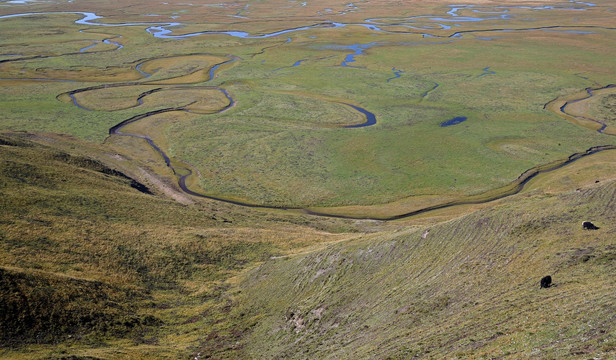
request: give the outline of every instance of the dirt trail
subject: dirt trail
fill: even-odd
[[[162,192],[167,196],[180,203],[186,205],[190,205],[196,203],[191,197],[184,193],[180,191],[175,189],[172,185],[168,184],[157,176],[153,174],[142,168],[140,168],[140,175]]]

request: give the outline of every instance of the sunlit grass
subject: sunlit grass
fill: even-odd
[[[497,17],[440,29],[433,17],[448,17],[452,7],[443,2],[397,3],[377,1],[352,3],[267,1],[243,3],[156,3],[134,0],[126,4],[78,0],[70,5],[44,2],[22,5],[5,3],[0,14],[78,9],[103,15],[99,22],[184,23],[171,29],[175,35],[206,31],[244,31],[254,36],[321,23],[311,29],[265,38],[208,34],[182,39],[157,39],[141,25],[103,27],[73,23],[81,14],[44,14],[0,20],[0,129],[36,132],[0,134],[0,267],[2,287],[1,358],[321,358],[609,358],[616,353],[613,300],[614,151],[603,152],[534,178],[521,194],[490,203],[456,206],[396,222],[346,220],[305,215],[301,210],[252,209],[192,197],[178,190],[178,176],[193,170],[187,187],[208,195],[262,205],[308,208],[336,215],[383,218],[458,199],[484,200],[507,193],[525,170],[563,160],[592,146],[614,144],[612,128],[598,134],[599,123],[582,119],[589,116],[613,124],[613,89],[600,90],[594,98],[571,103],[568,116],[559,110],[566,102],[583,98],[587,87],[599,88],[615,83],[613,14],[608,0],[598,0],[595,7],[579,2],[556,4],[553,10],[493,3],[456,11],[459,17]],[[107,134],[112,126],[149,111],[152,115],[123,127],[122,132],[147,137],[171,157],[171,166],[142,138]],[[365,128],[343,128],[363,122],[365,117],[345,104],[357,105],[377,115],[377,125]],[[539,290],[538,279],[552,273],[556,287]],[[580,220],[593,220],[601,229],[591,232],[580,229]],[[467,116],[466,122],[443,128],[440,124],[456,116]],[[366,28],[367,19],[387,32]]]

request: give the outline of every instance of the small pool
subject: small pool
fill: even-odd
[[[455,117],[449,120],[445,121],[440,124],[441,127],[445,127],[459,124],[467,120],[467,117],[461,116],[457,117]]]

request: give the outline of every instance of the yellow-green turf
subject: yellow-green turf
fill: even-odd
[[[533,178],[519,194],[489,202],[528,169],[544,167],[598,145],[614,145],[614,87],[616,81],[614,4],[609,0],[586,2],[490,2],[475,0],[459,9],[444,1],[248,1],[225,3],[207,0],[185,3],[77,0],[70,2],[2,2],[0,14],[40,13],[22,17],[0,18],[0,260],[0,359],[245,359],[249,358],[508,359],[612,359],[616,354],[614,291],[615,150],[603,151]],[[259,205],[313,209],[325,213],[366,218],[384,218],[470,196],[487,202],[444,208],[397,221],[354,220],[308,215],[304,211],[245,207],[191,196],[178,187],[178,176],[193,171],[185,186],[201,194]],[[145,31],[149,23],[180,22],[173,35],[207,31],[242,31],[254,35],[251,39],[211,33],[180,39],[160,39]],[[109,133],[110,128],[129,119],[138,119],[118,131],[151,139],[168,157],[173,168],[142,138]],[[75,23],[82,15],[60,11],[94,11],[108,27]],[[362,128],[344,128],[366,120],[349,104],[375,113],[377,124]],[[551,274],[555,286],[540,290],[539,279]],[[439,124],[460,115],[468,120],[445,128]],[[308,26],[314,27],[267,38],[261,35]],[[583,231],[581,221],[593,221],[600,229]],[[494,18],[481,21],[461,21],[468,17]]]

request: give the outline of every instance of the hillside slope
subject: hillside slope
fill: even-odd
[[[360,240],[333,245],[324,250],[305,255],[272,260],[256,269],[246,279],[236,301],[242,305],[240,313],[259,314],[260,320],[244,343],[249,358],[302,359],[366,358],[391,359],[426,358],[511,358],[591,358],[608,359],[616,356],[616,308],[614,291],[616,283],[616,182],[612,180],[555,195],[536,191],[512,197],[498,205],[440,224],[368,236]],[[582,220],[592,220],[601,229],[592,231],[582,229]],[[546,289],[540,288],[540,278],[552,275],[554,285]]]
[[[121,167],[93,145],[48,134],[3,133],[0,142],[0,357],[10,359],[104,359],[211,358],[215,359],[412,358],[611,358],[616,356],[616,307],[614,294],[616,263],[616,185],[613,150],[597,154],[535,179],[523,193],[481,206],[461,207],[396,222],[351,221],[280,212],[260,211],[207,201],[185,205],[165,198],[157,187],[132,175],[129,158]],[[555,285],[540,290],[539,279],[551,274]],[[582,230],[582,220],[592,220],[600,230]]]
[[[229,278],[273,256],[284,255],[315,244],[343,239],[356,235],[330,233],[352,228],[347,221],[332,219],[317,219],[295,214],[270,214],[209,202],[200,202],[187,206],[163,197],[158,189],[135,178],[96,145],[53,134],[0,133],[0,359],[45,359],[78,358],[117,359],[188,358],[197,347],[207,343],[210,333],[232,332],[243,324],[227,321]],[[128,159],[123,159],[125,169],[137,166]],[[221,347],[220,341],[213,341],[212,347]]]

